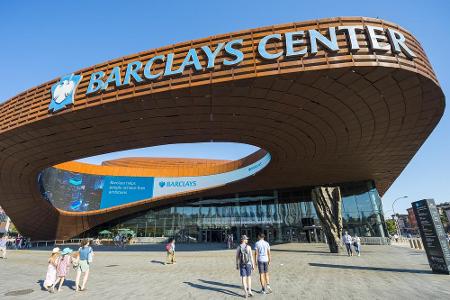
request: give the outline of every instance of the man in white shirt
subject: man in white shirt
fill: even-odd
[[[351,247],[352,242],[352,238],[348,233],[346,230],[345,233],[343,237],[343,243],[345,244],[348,255],[349,256],[353,256],[352,245]]]
[[[255,244],[255,261],[257,262],[260,275],[260,280],[262,288],[262,294],[272,293],[272,289],[270,288],[269,273],[268,267],[269,267],[271,260],[271,256],[270,247],[269,243],[264,240],[265,236],[262,232],[258,236],[259,240]]]

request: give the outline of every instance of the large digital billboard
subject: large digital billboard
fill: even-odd
[[[266,155],[257,161],[245,167],[228,172],[204,176],[176,177],[150,177],[128,176],[112,176],[77,173],[51,167],[44,170],[39,174],[38,181],[42,196],[62,211],[81,212],[108,208],[151,198],[216,187],[248,177],[255,174],[267,166],[271,158],[270,153]]]

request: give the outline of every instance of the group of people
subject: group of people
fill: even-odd
[[[75,291],[82,291],[86,290],[86,284],[89,277],[90,264],[92,263],[94,253],[89,240],[86,239],[81,242],[80,248],[76,252],[69,248],[65,248],[61,251],[58,247],[54,248],[48,261],[47,273],[43,286],[46,290],[53,293],[57,286],[57,291],[60,291],[63,284],[70,271],[71,267],[76,270]],[[245,298],[253,296],[251,279],[252,273],[257,266],[258,268],[262,294],[268,294],[273,292],[270,286],[269,267],[272,260],[269,243],[265,239],[265,235],[261,232],[256,243],[253,250],[248,243],[249,239],[246,235],[241,236],[240,243],[236,249],[235,261],[237,270],[239,270]],[[353,249],[359,257],[361,250],[361,239],[356,235],[352,237],[346,230],[341,240],[346,248],[348,256],[353,256]],[[171,238],[166,245],[166,260],[165,264],[175,264],[175,239]],[[8,237],[4,234],[0,239],[0,250],[2,258],[6,258],[6,245],[8,241]],[[118,246],[123,246],[128,237],[118,235],[114,240]],[[227,245],[229,249],[233,246],[233,235],[227,235]],[[80,279],[83,274],[83,279],[80,286]]]
[[[125,248],[126,244],[129,243],[130,238],[125,235],[119,234],[118,234],[114,237],[113,241],[115,246],[123,248]]]
[[[355,236],[353,238],[351,235],[350,236],[346,230],[345,232],[342,239],[342,240],[346,248],[348,256],[353,256],[353,249],[355,250],[355,254],[358,256],[360,256],[361,252],[361,239],[355,233]]]
[[[48,292],[54,293],[57,285],[59,284],[57,291],[60,291],[63,284],[70,271],[71,267],[76,270],[75,291],[82,291],[86,290],[86,285],[89,275],[90,264],[92,263],[94,254],[93,250],[90,246],[89,240],[83,240],[77,252],[69,248],[65,248],[61,251],[58,247],[54,248],[48,261],[47,274],[43,286]],[[80,286],[80,282],[82,273],[84,276]]]
[[[1,241],[0,242],[0,247],[3,254],[6,255],[6,250],[7,248],[16,249],[27,249],[31,248],[31,240],[30,238],[26,238],[22,236],[18,235],[17,237],[9,237],[6,233],[2,235],[4,236],[0,236]]]
[[[233,234],[228,234],[226,237],[227,248],[230,249],[233,247],[234,247],[234,238]]]
[[[261,293],[264,294],[272,293],[272,290],[270,286],[269,271],[269,266],[271,262],[271,257],[270,246],[268,242],[264,240],[265,235],[261,233],[258,236],[258,240],[255,244],[254,249],[254,256],[251,247],[248,243],[248,237],[244,234],[240,240],[240,244],[237,248],[236,253],[236,269],[239,270],[245,298],[252,297],[253,295],[251,285],[251,279],[252,271],[255,270],[255,266],[257,263],[261,286]]]
[[[30,238],[26,238],[22,236],[18,235],[14,240],[13,243],[13,247],[16,249],[26,249],[31,248],[31,240]]]
[[[245,298],[251,297],[253,296],[251,284],[251,276],[257,265],[258,268],[260,282],[262,288],[260,293],[265,294],[273,293],[270,285],[269,270],[269,266],[271,262],[270,244],[265,240],[265,235],[261,233],[258,236],[258,240],[255,244],[254,249],[254,255],[251,247],[248,243],[248,237],[244,234],[240,240],[240,244],[236,250],[236,269],[239,270]],[[175,253],[175,239],[171,238],[165,246],[166,252],[166,262],[163,264],[176,264]],[[231,247],[232,243],[232,237],[228,236],[227,241],[228,246]]]

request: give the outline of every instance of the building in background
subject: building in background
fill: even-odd
[[[223,194],[212,196],[204,193],[199,197],[194,197],[157,208],[140,211],[97,226],[79,236],[82,237],[96,237],[106,230],[114,233],[126,229],[140,238],[174,237],[181,242],[225,242],[226,237],[231,233],[236,240],[240,235],[245,234],[255,241],[258,233],[264,232],[270,242],[315,242],[323,241],[323,230],[311,199],[311,187],[300,187],[258,190],[251,190],[235,193],[227,192],[227,185],[222,185]],[[193,177],[159,177],[154,173],[155,177],[117,176],[121,172],[141,175],[145,172],[158,172],[162,175],[175,168],[176,172],[187,174],[217,167],[224,170],[234,161],[224,161],[201,159],[147,158],[122,158],[103,162],[101,166],[75,162],[65,163],[44,170],[39,177],[42,196],[60,210],[78,213],[88,213],[103,209],[111,209],[125,201],[132,203],[149,197],[149,193],[170,197],[172,192],[178,192],[190,188],[198,188],[207,182],[212,182],[217,186],[221,185],[219,180],[231,179],[234,175],[227,172],[219,174]],[[342,209],[344,230],[362,237],[384,237],[386,233],[381,201],[373,181],[359,181],[339,184],[342,196]],[[257,157],[245,157],[239,165],[246,165],[245,170],[257,170],[265,165],[264,160],[269,158],[264,150]],[[89,170],[90,174],[81,171]]]
[[[0,208],[0,234],[7,233],[9,230],[10,224],[10,220],[9,218],[1,207]]]
[[[413,208],[409,208],[407,209],[408,215],[408,220],[410,225],[411,231],[411,235],[416,235],[418,234],[418,230],[417,221],[414,213]]]
[[[396,221],[397,222],[398,230],[401,236],[406,236],[410,234],[412,234],[413,230],[411,223],[409,219],[409,214],[397,214],[392,216]]]
[[[441,217],[441,220],[446,231],[446,232],[450,232],[450,226],[449,222],[450,218],[450,202],[446,202],[438,204],[436,206]]]
[[[450,232],[449,219],[450,221],[450,202],[445,202],[436,205],[438,211],[443,225],[446,232]],[[414,212],[413,213],[413,208],[408,208],[407,210],[408,214],[409,230],[407,231],[413,235],[415,235],[419,234],[418,230],[417,223]]]

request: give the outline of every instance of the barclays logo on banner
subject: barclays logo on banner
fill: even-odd
[[[193,180],[179,180],[177,181],[161,181],[160,180],[159,185],[161,188],[168,187],[166,188],[173,187],[178,187],[176,188],[185,187],[196,187],[197,185],[197,181]]]
[[[72,74],[68,75],[62,77],[59,82],[52,86],[51,89],[52,98],[49,107],[49,111],[56,112],[63,109],[68,106],[73,104],[74,100],[74,96],[76,91],[76,89],[82,78],[82,75],[76,75]]]

